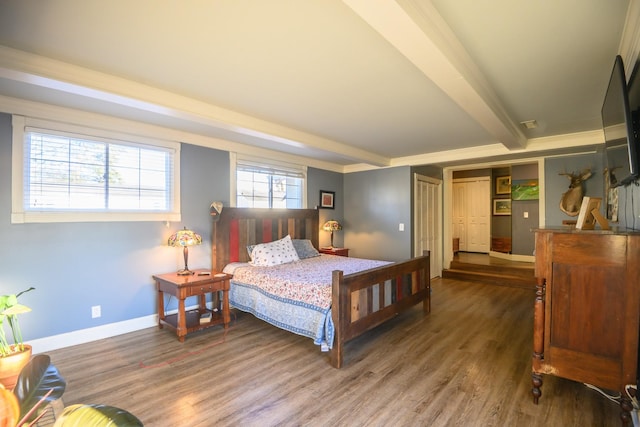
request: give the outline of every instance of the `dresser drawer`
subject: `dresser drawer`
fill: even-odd
[[[189,286],[186,290],[186,297],[192,296],[196,296],[216,291],[222,289],[222,287],[215,283],[210,283],[206,284],[200,284]]]

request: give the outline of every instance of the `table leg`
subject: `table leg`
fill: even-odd
[[[159,329],[163,329],[163,324],[161,323],[165,320],[164,303],[164,295],[163,291],[159,290],[158,290],[157,299],[158,325]],[[157,284],[158,289],[160,284]]]
[[[212,293],[212,309],[216,310],[220,310],[222,308],[220,302],[220,291],[216,291]]]
[[[223,296],[223,307],[222,309],[223,313],[223,317],[224,327],[225,329],[229,327],[230,319],[229,292],[229,290],[224,290],[223,292],[222,290]]]
[[[184,342],[185,336],[187,333],[186,321],[185,302],[184,298],[178,300],[177,327],[177,334],[180,342]]]

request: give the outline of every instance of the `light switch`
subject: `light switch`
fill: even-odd
[[[524,218],[529,218],[529,216],[528,212],[524,212],[523,215]]]
[[[404,231],[404,223],[400,223],[399,226],[399,231]]]

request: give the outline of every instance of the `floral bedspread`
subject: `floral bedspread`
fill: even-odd
[[[268,267],[257,267],[246,264],[234,266],[230,292],[230,303],[238,309],[252,313],[257,317],[283,329],[312,338],[317,345],[325,344],[331,349],[333,341],[334,328],[331,316],[331,294],[332,270],[342,270],[345,275],[389,264],[389,262],[337,256],[324,254],[320,256],[280,265]],[[224,270],[230,273],[229,269]]]

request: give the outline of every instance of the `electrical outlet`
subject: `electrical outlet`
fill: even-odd
[[[99,305],[95,306],[92,306],[91,309],[92,318],[97,318],[101,317],[101,306]]]

